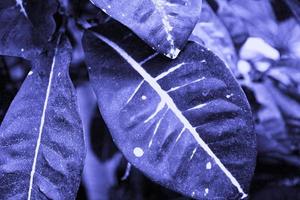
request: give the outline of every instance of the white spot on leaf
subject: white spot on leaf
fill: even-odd
[[[135,147],[133,151],[134,155],[137,157],[142,157],[144,153],[143,149],[139,147]]]
[[[142,98],[142,100],[146,100],[147,98],[148,97],[144,95],[140,98]]]
[[[243,196],[241,197],[244,198],[248,196],[243,190],[241,186],[237,180],[223,164],[219,158],[215,155],[209,147],[202,139],[199,134],[179,109],[173,100],[166,91],[164,91],[154,78],[135,60],[123,49],[115,43],[107,38],[95,32],[94,35],[111,47],[131,65],[143,78],[157,93],[161,98],[161,100],[165,102],[170,110],[173,112],[178,119],[188,131],[192,134],[194,138],[204,151],[213,159],[216,164],[224,173],[228,177],[231,182]],[[137,149],[134,149],[134,154],[136,150],[137,155],[141,155],[142,156],[144,152],[141,148],[137,147]],[[138,152],[143,152],[139,154]]]
[[[209,189],[207,188],[205,188],[204,196],[208,196],[207,195],[209,191]]]
[[[208,170],[212,168],[211,162],[208,162],[206,165],[206,169]]]
[[[29,71],[28,76],[32,75],[34,73],[31,71]]]
[[[233,96],[233,93],[226,95],[226,98],[229,98]]]

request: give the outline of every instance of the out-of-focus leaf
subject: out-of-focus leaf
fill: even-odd
[[[219,8],[217,12],[218,15],[220,19],[224,24],[229,32],[235,45],[239,48],[247,38],[249,34],[247,28],[245,24],[241,19],[235,12],[226,0],[216,0],[218,3]]]
[[[3,55],[14,56],[26,58],[31,58],[35,56],[41,52],[46,43],[52,35],[55,29],[55,24],[54,20],[52,16],[56,11],[58,5],[55,0],[45,0],[41,1],[37,0],[3,0],[0,4],[0,54]]]
[[[300,106],[299,101],[296,100],[290,97],[285,93],[281,91],[276,87],[274,85],[271,81],[267,81],[269,90],[271,93],[282,113],[282,114],[285,118],[286,123],[291,129],[296,134],[298,134],[300,130]],[[289,133],[292,134],[292,131]]]
[[[224,26],[207,3],[206,1],[203,1],[202,10],[200,19],[195,28],[190,38],[191,40],[196,41],[200,40],[204,42],[206,47],[210,49],[221,58],[230,69],[237,75],[237,65],[236,67],[237,60],[237,56],[232,42],[229,34]]]
[[[293,19],[289,19],[278,24],[278,31],[276,37],[273,42],[275,48],[276,48],[281,51],[280,52],[282,56],[283,57],[292,59],[296,59],[300,60],[300,24],[298,23]]]
[[[30,71],[25,81],[11,105],[0,128],[0,149],[1,153],[0,160],[0,182],[1,188],[0,199],[75,199],[79,185],[83,166],[84,152],[84,146],[83,135],[80,118],[77,110],[76,95],[68,73],[68,68],[71,57],[71,48],[66,39],[62,38],[55,48],[55,51],[50,50],[47,56],[43,54],[32,62],[32,71]]]
[[[275,16],[273,12],[272,7],[269,0],[258,0],[254,2],[252,1],[247,1],[233,0],[229,2],[229,6],[233,9],[234,13],[244,21],[246,25],[248,31],[251,36],[255,37],[259,37],[263,39],[272,45],[275,39],[274,37],[277,33],[278,29]]]
[[[163,54],[171,58],[176,58],[180,51],[184,46],[195,26],[200,15],[202,0],[178,0],[174,1],[166,0],[129,0],[131,1],[123,0],[92,0],[90,1],[100,8],[106,13],[127,26],[154,49]]]
[[[108,23],[98,28],[100,33],[90,32],[85,33],[83,42],[92,85],[97,97],[100,110],[118,147],[129,161],[153,180],[169,188],[191,197],[199,199],[209,199],[218,197],[229,198],[245,197],[254,168],[256,152],[250,109],[244,94],[229,70],[225,66],[223,62],[212,53],[196,43],[190,42],[175,61],[157,54],[137,37],[133,36],[124,38],[130,31],[115,23]]]
[[[264,135],[264,136],[270,140],[272,140],[278,138],[282,138],[286,137],[286,135],[285,124],[279,109],[278,108],[273,98],[265,84],[255,83],[254,82],[251,86],[255,94],[256,99],[259,104],[261,104],[260,108],[257,113],[258,121],[259,125],[258,125],[260,130],[259,133]]]
[[[90,128],[91,129],[91,133],[90,138],[92,149],[95,153],[97,155],[98,159],[104,162],[111,159],[118,151],[117,147],[115,145],[112,140],[112,138],[108,129],[98,109],[95,109],[95,110]],[[99,129],[100,130],[102,131],[100,133]]]
[[[286,4],[287,4],[294,15],[298,21],[299,24],[300,22],[300,4],[299,0],[285,0]]]
[[[300,71],[299,67],[287,66],[283,67],[281,67],[273,68],[268,71],[268,76],[274,80],[275,81],[278,88],[289,95],[290,96],[300,101]]]
[[[116,154],[112,159],[105,162],[100,162],[99,158],[96,155],[92,148],[90,134],[91,136],[90,126],[91,126],[95,108],[96,108],[96,99],[92,89],[89,84],[85,84],[77,88],[78,100],[79,107],[81,116],[83,123],[83,127],[85,135],[85,141],[87,149],[87,155],[85,160],[85,164],[83,174],[83,180],[87,193],[88,199],[91,200],[105,199],[109,199],[109,193],[110,189],[116,182],[116,168],[119,163],[121,158],[121,154]],[[97,132],[99,136],[103,130],[100,129]]]

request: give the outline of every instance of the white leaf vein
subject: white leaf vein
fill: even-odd
[[[112,48],[130,64],[143,78],[157,93],[160,96],[161,100],[165,102],[169,108],[176,116],[181,122],[188,131],[192,134],[194,138],[201,147],[214,161],[237,189],[242,195],[242,198],[246,198],[247,194],[243,190],[239,183],[236,179],[209,147],[202,139],[199,135],[196,130],[177,107],[173,100],[166,91],[164,91],[154,78],[138,63],[123,49],[115,43],[107,38],[97,33],[93,34]]]
[[[53,75],[53,73],[56,61],[56,55],[58,50],[56,47],[55,50],[54,56],[52,60],[51,69],[49,77],[45,99],[44,101],[42,114],[40,122],[38,137],[36,144],[35,152],[33,161],[32,168],[30,175],[30,180],[28,194],[28,198],[26,199],[30,200],[31,198],[32,191],[33,185],[33,181],[36,170],[37,161],[38,155],[40,148],[43,131],[45,123],[46,111],[48,106],[49,98],[51,90]]]

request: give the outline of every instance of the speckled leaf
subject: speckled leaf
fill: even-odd
[[[77,190],[80,182],[85,149],[84,148],[83,134],[81,122],[77,109],[76,98],[75,92],[68,73],[68,68],[71,57],[71,48],[69,43],[63,38],[54,51],[47,56],[43,54],[32,63],[32,68],[17,95],[13,101],[5,117],[0,129],[0,191],[0,199],[75,199]]]
[[[123,0],[91,0],[91,2],[108,14],[128,27],[153,48],[159,52],[162,53],[171,58],[176,58],[178,54],[186,42],[195,26],[200,15],[202,0],[129,0],[131,1]]]
[[[92,85],[97,97],[100,110],[117,145],[129,161],[153,180],[169,188],[196,199],[233,199],[245,197],[254,168],[256,152],[255,147],[255,136],[251,119],[250,109],[245,96],[235,79],[223,62],[211,52],[196,43],[188,43],[177,59],[173,60],[157,54],[134,35],[124,38],[130,32],[111,22],[85,34],[83,42]]]
[[[36,0],[1,0],[0,5],[0,55],[16,56],[26,58],[31,58],[37,55],[42,49],[53,33],[55,29],[55,24],[54,20],[52,16],[56,11],[58,6],[57,1],[53,0],[42,0],[44,1]]]

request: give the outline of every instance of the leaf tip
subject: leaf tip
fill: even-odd
[[[172,47],[167,55],[166,53],[166,56],[172,59],[178,58],[177,57],[179,54],[181,50],[175,47],[173,49]]]

